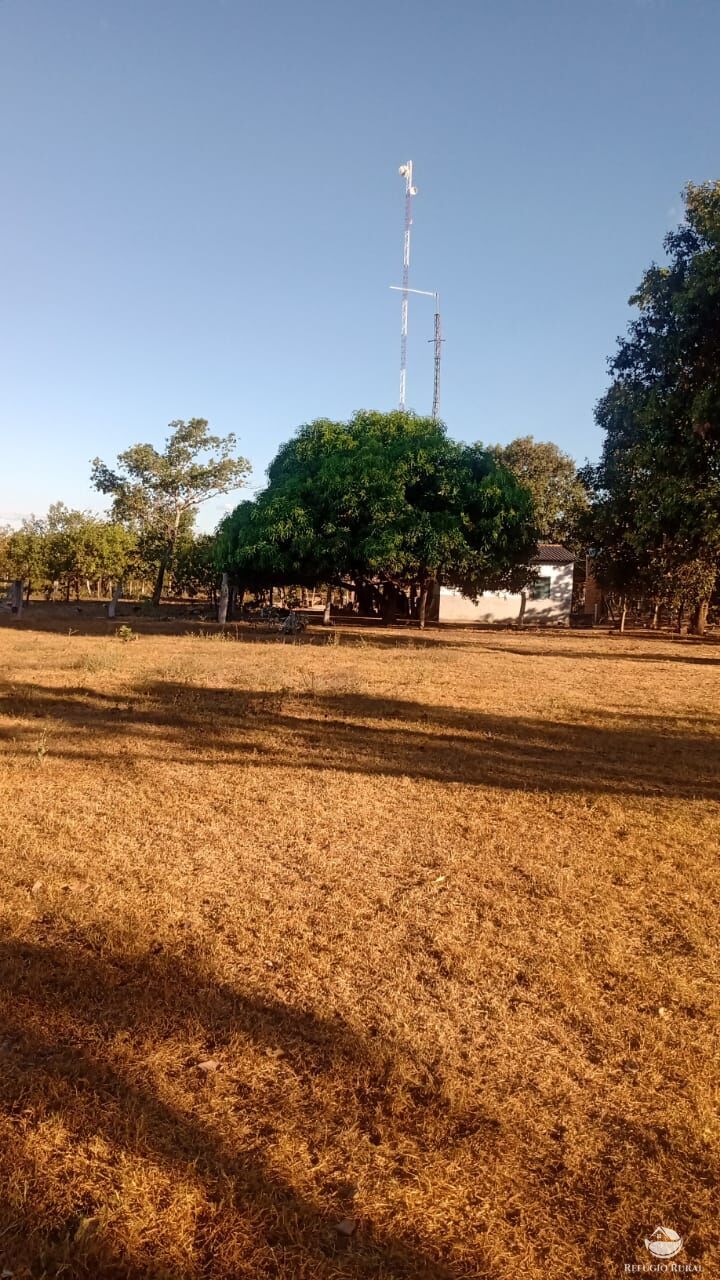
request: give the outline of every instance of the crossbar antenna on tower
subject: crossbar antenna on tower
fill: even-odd
[[[404,412],[406,406],[407,352],[409,293],[410,244],[412,221],[412,200],[418,191],[413,185],[413,162],[409,161],[399,167],[399,175],[405,178],[405,211],[403,253],[401,321],[400,380],[399,409]]]

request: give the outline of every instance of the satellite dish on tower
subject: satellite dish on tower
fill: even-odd
[[[406,194],[413,196],[418,195],[418,189],[412,185],[412,162],[409,162],[400,166],[398,171],[399,175],[406,178],[407,180]]]

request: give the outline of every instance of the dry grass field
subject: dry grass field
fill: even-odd
[[[718,1275],[718,1011],[720,787],[720,647],[629,636],[323,632],[298,643],[149,633],[125,642],[109,634],[43,630],[28,618],[0,627],[3,874],[0,941],[0,1271],[4,1276],[205,1280],[287,1277],[291,1280],[569,1280],[625,1274],[626,1264],[649,1264],[642,1240],[661,1222],[686,1238],[678,1261]]]

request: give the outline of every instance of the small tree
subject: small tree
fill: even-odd
[[[62,502],[56,502],[50,506],[44,523],[48,573],[51,582],[65,582],[65,599],[69,601],[73,585],[79,598],[81,579],[94,577],[95,559],[93,546],[96,520],[89,512],[70,509]]]
[[[153,602],[159,605],[166,573],[170,567],[178,537],[191,531],[198,508],[204,502],[241,487],[251,468],[246,459],[234,456],[237,438],[232,433],[222,437],[210,434],[207,419],[194,418],[188,421],[177,420],[170,423],[170,434],[161,453],[152,444],[137,444],[118,455],[118,470],[112,470],[97,457],[92,464],[92,482],[98,490],[112,497],[112,510],[114,518],[134,529],[142,537],[145,554],[151,544],[156,557],[157,571]]]
[[[33,589],[45,585],[49,577],[48,552],[45,523],[42,519],[31,516],[23,520],[20,528],[10,532],[4,540],[3,559],[3,571],[9,579],[23,580],[28,597]]]

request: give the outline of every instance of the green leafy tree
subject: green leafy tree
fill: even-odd
[[[667,264],[650,266],[631,302],[639,310],[611,363],[613,383],[599,404],[595,417],[606,433],[601,461],[588,475],[593,491],[597,551],[602,557],[604,532],[610,526],[636,561],[647,591],[682,610],[692,608],[694,630],[703,632],[708,602],[720,565],[720,181],[686,188],[686,221],[666,237]]]
[[[360,598],[408,597],[422,625],[430,581],[441,580],[475,596],[486,588],[521,586],[528,578],[528,563],[537,541],[530,494],[480,446],[466,446],[450,441],[442,424],[410,413],[359,412],[347,423],[320,419],[302,427],[279,451],[268,471],[268,487],[251,503],[243,503],[221,526],[218,544],[221,567],[231,570],[244,587],[247,581],[284,584],[352,583]]]
[[[68,600],[74,585],[77,595],[84,580],[93,583],[100,589],[105,581],[121,579],[136,556],[136,538],[132,531],[87,512],[69,509],[62,501],[51,505],[45,518],[30,517],[24,521],[19,529],[6,531],[0,551],[2,562],[0,572],[8,578],[18,578],[24,581],[28,597],[33,589],[44,589],[52,593],[56,585],[63,582]]]
[[[191,532],[198,507],[204,502],[241,487],[250,471],[248,460],[235,456],[236,438],[233,434],[222,437],[210,434],[207,419],[194,418],[188,421],[173,421],[163,451],[158,451],[152,444],[136,444],[119,455],[117,470],[110,469],[98,457],[92,463],[92,482],[99,491],[111,496],[113,518],[136,531],[142,540],[144,556],[155,558],[157,572],[153,601],[159,605],[166,573],[171,566],[178,537]]]
[[[70,509],[62,502],[51,504],[44,522],[48,575],[52,582],[64,582],[66,599],[69,599],[74,584],[77,597],[79,596],[81,579],[90,577],[88,552],[93,540],[92,532],[93,518],[88,512]]]
[[[3,575],[9,579],[19,579],[24,582],[28,599],[33,589],[44,587],[49,577],[48,555],[45,522],[37,517],[31,516],[23,520],[19,529],[10,531],[3,540]]]
[[[43,588],[51,591],[56,584],[64,582],[66,597],[70,597],[73,586],[78,594],[83,580],[102,586],[103,581],[121,578],[135,555],[136,540],[132,532],[122,526],[111,523],[91,513],[69,509],[62,501],[52,505],[44,518],[31,517],[24,521],[20,529],[8,533],[3,542],[3,573],[8,577],[22,578],[29,595],[32,590]]]
[[[130,529],[116,522],[97,520],[93,522],[93,536],[91,545],[88,550],[88,567],[90,571],[86,576],[100,581],[117,583],[122,581],[137,562],[138,545],[135,533]]]
[[[219,583],[219,573],[215,563],[216,537],[210,534],[180,537],[176,546],[173,570],[173,589],[180,594],[193,598],[199,595],[215,598]]]
[[[540,539],[577,548],[579,521],[588,504],[587,490],[579,470],[571,456],[565,453],[554,443],[537,441],[531,435],[516,438],[508,444],[491,446],[488,451],[497,461],[507,468],[532,495]]]
[[[86,511],[69,509],[63,502],[52,504],[42,525],[45,549],[46,575],[50,583],[61,582],[65,583],[65,595],[68,600],[73,588],[79,597],[82,581],[95,585],[99,593],[106,581],[122,579],[135,556],[137,539],[131,530]]]

